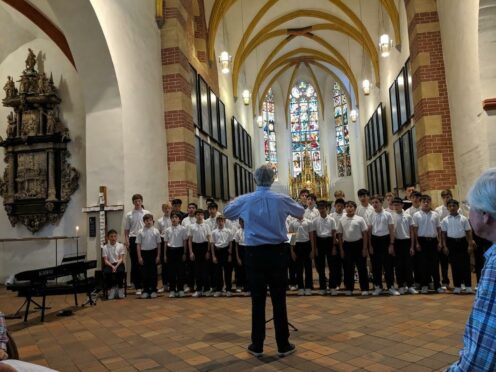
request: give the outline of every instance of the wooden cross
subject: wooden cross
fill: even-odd
[[[124,209],[124,205],[106,205],[107,195],[107,188],[104,186],[100,186],[99,191],[99,203],[98,205],[85,208],[81,210],[86,213],[97,212],[99,213],[99,223],[100,245],[102,246],[106,243],[107,223],[106,212],[113,211],[119,211]]]

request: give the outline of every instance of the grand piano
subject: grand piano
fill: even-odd
[[[97,260],[85,261],[83,260],[74,262],[64,263],[57,266],[21,272],[15,275],[15,283],[7,285],[7,289],[18,293],[18,297],[25,297],[25,301],[16,312],[13,317],[18,316],[24,307],[24,322],[27,321],[31,303],[35,305],[41,312],[41,321],[44,321],[46,306],[46,296],[73,294],[76,307],[78,304],[77,293],[87,293],[89,304],[93,305],[94,303],[91,293],[95,286],[94,278],[88,278],[87,271],[96,268],[97,264]],[[54,284],[53,280],[59,278],[68,276],[72,278],[69,282],[59,283],[57,280]],[[41,305],[32,299],[36,297],[42,297]]]

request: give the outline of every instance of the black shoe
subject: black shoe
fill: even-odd
[[[249,353],[256,357],[261,357],[263,354],[263,349],[255,346],[254,344],[250,344],[247,348],[248,353]]]
[[[285,348],[278,350],[278,353],[277,353],[279,357],[284,357],[289,355],[295,352],[296,350],[296,346],[293,344],[288,344]]]

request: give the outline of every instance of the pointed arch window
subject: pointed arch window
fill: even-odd
[[[348,114],[348,105],[347,98],[341,87],[338,83],[334,83],[333,90],[334,116],[336,131],[336,144],[337,160],[338,176],[340,177],[351,176],[351,169],[350,148],[349,137]]]
[[[317,95],[314,87],[310,84],[304,81],[300,81],[294,85],[291,90],[289,106],[291,127],[293,175],[295,177],[301,172],[303,164],[305,153],[310,157],[314,170],[317,174],[322,175],[322,168],[320,148],[318,102]]]
[[[271,163],[276,174],[276,180],[277,178],[277,166],[278,162],[277,153],[276,141],[275,122],[275,108],[273,92],[271,88],[270,88],[263,102],[262,116],[263,118],[264,144],[265,159],[266,163]]]

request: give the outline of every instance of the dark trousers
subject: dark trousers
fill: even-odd
[[[195,263],[190,259],[190,255],[186,253],[186,260],[184,264],[184,270],[185,272],[184,277],[185,282],[190,289],[192,290],[194,289],[195,279]]]
[[[106,265],[103,267],[104,278],[106,282],[106,287],[109,288],[117,287],[119,288],[123,288],[124,278],[125,272],[125,268],[124,264],[121,263],[117,268],[115,273],[113,272],[111,267]]]
[[[236,284],[237,288],[243,288],[243,291],[248,292],[250,291],[249,286],[249,282],[248,273],[246,269],[246,267],[245,246],[236,244],[236,248],[238,251],[238,255],[241,261],[241,265],[238,265],[238,277],[236,280]]]
[[[170,291],[183,291],[184,287],[184,269],[185,263],[183,260],[184,251],[184,247],[175,248],[167,247],[166,255],[168,263],[169,281],[169,287]]]
[[[130,272],[131,281],[134,285],[136,289],[142,289],[143,285],[142,270],[138,258],[137,250],[136,237],[129,237],[129,248],[131,264],[131,274]]]
[[[354,279],[355,265],[356,265],[359,277],[360,287],[362,291],[369,291],[368,279],[368,275],[366,263],[366,259],[363,255],[363,239],[353,242],[343,241],[344,259],[343,265],[344,267],[344,283],[347,291],[354,291]]]
[[[407,286],[412,288],[413,284],[412,265],[412,260],[414,258],[410,255],[411,241],[410,239],[395,239],[395,266],[397,283],[399,287]]]
[[[312,261],[310,256],[311,252],[311,245],[310,241],[306,242],[296,242],[294,247],[294,251],[296,256],[296,268],[298,289],[312,289],[313,285]],[[303,279],[304,271],[305,273],[305,279]]]
[[[152,250],[142,250],[141,255],[143,259],[142,273],[143,287],[143,292],[150,293],[157,291],[157,266],[156,262],[157,256],[157,248]]]
[[[420,284],[422,281],[423,270],[422,269],[423,261],[422,257],[422,253],[416,250],[415,254],[412,258],[412,264],[413,270],[414,282]]]
[[[447,286],[451,283],[450,282],[448,275],[449,267],[449,261],[448,255],[444,254],[441,250],[441,252],[439,252],[439,259],[441,274],[441,283]]]
[[[207,284],[208,272],[208,262],[207,258],[208,246],[208,241],[203,243],[192,243],[192,248],[195,258],[193,262],[194,264],[194,278],[196,282],[196,291],[203,291],[208,290]]]
[[[161,275],[162,285],[165,287],[168,283],[169,285],[168,277],[167,264],[165,261],[165,244],[163,238],[161,240]]]
[[[434,284],[434,288],[436,289],[440,288],[439,260],[438,243],[438,238],[418,237],[418,241],[421,247],[421,252],[415,252],[419,255],[419,259],[421,264],[420,268],[422,273],[420,285],[422,286],[428,286],[432,278]]]
[[[317,255],[315,258],[315,263],[316,267],[319,277],[319,284],[320,290],[326,290],[328,283],[326,275],[326,262],[329,269],[329,278],[332,278],[333,273],[332,262],[335,261],[335,257],[332,256],[333,242],[332,237],[320,237],[316,236],[316,243]],[[336,286],[333,287],[329,280],[329,288],[336,288]]]
[[[468,242],[466,238],[457,239],[453,239],[448,237],[446,240],[448,251],[449,249],[449,259],[451,263],[452,270],[453,282],[455,287],[460,287],[462,283],[467,287],[471,287],[470,257],[468,253]]]
[[[251,336],[252,342],[257,348],[262,348],[265,337],[265,308],[267,292],[267,285],[269,287],[273,310],[273,318],[277,345],[279,350],[285,349],[288,345],[289,334],[286,302],[287,268],[289,259],[288,252],[288,245],[283,243],[275,245],[247,246],[245,254],[246,260],[246,269],[249,274],[252,304],[252,332]]]
[[[289,245],[287,246],[288,251],[287,253],[289,258],[290,258],[288,262],[288,284],[291,286],[296,286],[297,284],[296,263],[291,258],[291,246]]]
[[[229,292],[232,290],[232,263],[228,262],[229,254],[228,247],[223,248],[219,248],[215,247],[215,255],[217,259],[217,263],[214,267],[214,291],[222,291],[225,283],[225,290]]]
[[[388,289],[394,287],[394,257],[389,254],[390,235],[380,236],[371,235],[371,244],[373,248],[373,254],[371,255],[371,259],[374,285],[382,288],[382,277],[383,271]]]

